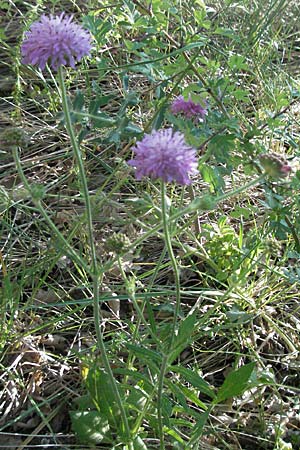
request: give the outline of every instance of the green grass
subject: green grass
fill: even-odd
[[[1,272],[0,401],[0,448],[27,449],[49,445],[58,449],[241,449],[299,449],[299,252],[299,71],[297,65],[299,46],[299,3],[284,0],[203,2],[199,1],[108,2],[83,1],[46,2],[41,0],[34,5],[23,1],[0,1],[3,14],[0,29],[1,98],[0,123],[2,132],[15,125],[27,134],[29,142],[14,149],[0,138],[0,268]],[[19,48],[24,30],[43,13],[64,11],[71,13],[91,31],[95,41],[92,55],[73,70],[67,68],[65,80],[73,127],[81,150],[76,157],[62,113],[57,73],[21,65]],[[185,133],[186,140],[199,150],[199,173],[189,188],[168,184],[164,204],[159,183],[148,179],[137,181],[128,163],[134,142],[152,129],[171,126]],[[204,123],[197,124],[172,115],[168,106],[177,95],[192,93],[194,99],[206,99],[209,111]],[[260,162],[260,154],[284,155],[293,170],[285,179],[267,176]]]

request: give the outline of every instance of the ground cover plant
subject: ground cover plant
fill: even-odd
[[[0,448],[23,449],[39,448],[72,449],[299,449],[299,326],[300,236],[299,213],[299,74],[298,67],[300,7],[296,1],[277,0],[251,1],[119,1],[78,0],[25,2],[1,0],[0,228],[1,307],[0,364]]]

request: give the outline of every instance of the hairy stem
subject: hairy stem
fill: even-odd
[[[120,410],[125,434],[129,443],[131,435],[128,423],[126,412],[110,365],[105,346],[101,327],[102,317],[100,307],[100,285],[102,277],[98,269],[96,250],[94,240],[93,228],[92,211],[86,176],[82,155],[76,138],[72,124],[71,117],[68,105],[67,94],[64,79],[62,66],[58,71],[59,87],[60,85],[62,103],[65,120],[65,125],[68,132],[76,160],[82,192],[86,208],[88,232],[88,237],[90,245],[92,265],[93,292],[94,319],[98,346],[100,351],[104,366],[110,378],[115,398]]]
[[[180,308],[181,299],[180,286],[180,278],[179,271],[175,255],[173,250],[169,227],[169,217],[167,208],[166,189],[166,184],[161,180],[161,192],[162,214],[162,218],[163,230],[166,247],[167,248],[173,271],[175,280],[175,290],[176,294],[175,304],[175,308],[172,326],[170,334],[170,339],[168,345],[166,354],[163,357],[158,383],[158,395],[157,399],[158,407],[158,419],[160,439],[160,449],[164,450],[163,422],[162,411],[162,400],[164,380],[168,365],[168,357],[173,345],[178,319]]]

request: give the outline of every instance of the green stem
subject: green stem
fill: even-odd
[[[160,343],[159,340],[153,332],[144,317],[143,312],[139,306],[136,299],[135,292],[129,286],[129,281],[123,268],[122,264],[122,260],[120,256],[118,256],[118,264],[122,278],[126,287],[127,292],[129,297],[132,302],[135,309],[137,313],[138,319],[139,319],[137,324],[136,325],[136,330],[133,337],[133,341],[134,341],[138,333],[138,328],[140,323],[142,322],[145,328],[155,343],[159,346]]]
[[[94,319],[98,346],[100,351],[104,366],[110,378],[115,398],[120,410],[125,434],[128,442],[130,442],[131,435],[125,410],[109,361],[105,346],[101,327],[102,317],[100,307],[100,280],[103,278],[98,269],[96,250],[94,240],[93,228],[92,211],[86,176],[82,156],[74,131],[68,104],[67,95],[62,67],[59,67],[58,76],[61,93],[61,97],[66,126],[77,163],[82,192],[85,203],[87,216],[88,234],[91,252],[92,264],[93,291]]]
[[[265,180],[265,174],[263,174],[258,177],[241,186],[240,187],[226,193],[217,197],[216,202],[218,202],[218,203],[226,199],[245,191],[246,190],[253,186],[254,186],[260,182]]]
[[[211,198],[215,205],[218,203],[223,201],[236,195],[245,191],[251,187],[254,186],[260,182],[265,180],[265,174],[258,177],[239,187],[233,190],[223,194],[215,198],[211,197]],[[188,213],[190,213],[201,209],[201,196],[199,199],[199,205],[197,202],[197,196],[194,200],[190,205],[174,214],[170,219],[175,220]]]
[[[168,351],[171,349],[173,344],[180,307],[180,283],[179,272],[176,258],[173,251],[171,237],[169,231],[168,220],[175,220],[185,214],[190,213],[200,208],[197,205],[197,201],[175,214],[169,218],[168,216],[166,198],[166,188],[165,183],[161,182],[162,208],[162,223],[164,236],[166,245],[174,272],[176,293],[176,303],[170,341]],[[158,381],[158,394],[157,401],[159,434],[160,440],[160,449],[164,450],[163,422],[162,411],[162,400],[164,380],[168,365],[168,352],[163,358],[163,359]],[[264,180],[264,176],[263,175],[230,192],[224,194],[216,198],[215,201],[217,203],[238,194]],[[161,228],[161,224],[155,228],[155,232]]]
[[[168,359],[168,354],[166,354],[163,358],[159,375],[158,382],[157,404],[158,423],[158,427],[160,443],[160,450],[165,450],[164,440],[163,427],[162,401],[164,382],[164,377],[167,369]]]
[[[296,354],[298,350],[297,349],[294,344],[289,338],[287,334],[281,330],[281,329],[266,313],[262,312],[261,311],[261,315],[274,329],[285,343],[292,353]]]
[[[172,327],[170,340],[168,350],[172,349],[180,308],[181,297],[180,290],[180,278],[179,271],[175,255],[173,249],[171,238],[169,230],[169,223],[168,225],[169,218],[167,209],[166,192],[166,185],[162,180],[161,184],[162,208],[162,218],[164,238],[173,270],[174,273],[176,298],[174,315]]]
[[[180,286],[180,278],[179,271],[175,255],[173,250],[168,221],[169,217],[167,209],[166,190],[166,184],[161,180],[161,192],[162,214],[162,219],[164,238],[173,270],[175,281],[176,299],[175,304],[175,308],[170,339],[166,354],[164,355],[158,381],[158,395],[157,399],[158,407],[158,419],[160,439],[160,446],[161,450],[164,449],[163,422],[162,411],[162,399],[164,380],[165,375],[167,370],[169,353],[171,350],[173,345],[177,324],[180,308],[181,299]]]

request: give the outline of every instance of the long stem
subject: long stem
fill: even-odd
[[[133,342],[134,342],[138,333],[139,324],[142,322],[145,328],[153,340],[158,346],[159,344],[159,340],[153,332],[151,328],[148,324],[143,314],[143,312],[139,306],[134,292],[130,289],[128,289],[129,283],[125,272],[122,265],[122,261],[120,256],[118,256],[118,264],[122,278],[127,289],[128,295],[130,299],[132,302],[137,314],[138,318],[138,322],[136,325],[136,330],[133,336]]]
[[[162,412],[162,396],[163,392],[164,376],[166,371],[168,360],[168,352],[163,356],[161,368],[158,381],[158,391],[157,395],[158,413],[158,426],[159,430],[160,442],[161,449],[164,449],[163,427]],[[147,323],[144,317],[142,310],[140,309],[135,297],[135,292],[128,292],[129,296],[133,303],[137,313],[140,322],[142,322],[149,334],[152,338],[159,348],[160,344],[157,338]],[[134,432],[138,432],[144,416],[146,415],[148,408],[157,389],[154,387],[153,391],[148,397],[146,404],[137,419],[134,426]],[[128,280],[123,268],[121,259],[119,256],[118,261],[119,266],[125,285],[128,285]]]
[[[61,97],[66,126],[71,142],[78,168],[82,191],[85,203],[87,216],[88,234],[91,252],[92,264],[94,319],[98,346],[100,351],[104,366],[110,378],[112,387],[116,401],[120,410],[125,434],[129,443],[131,435],[125,410],[109,361],[107,354],[101,329],[102,317],[100,307],[100,281],[102,278],[98,270],[96,251],[94,240],[93,228],[92,211],[86,176],[82,156],[74,131],[72,124],[71,117],[68,105],[67,96],[62,67],[60,67],[58,71],[58,76],[61,93]]]
[[[175,281],[175,291],[176,295],[175,308],[171,332],[170,339],[166,353],[163,358],[158,381],[158,396],[157,400],[158,404],[158,419],[160,439],[160,446],[161,450],[164,450],[164,445],[162,407],[162,399],[164,379],[168,364],[168,357],[169,353],[172,348],[176,331],[181,302],[180,283],[180,278],[179,271],[175,255],[173,250],[168,221],[168,216],[166,196],[166,184],[161,180],[161,193],[162,215],[162,219],[164,238],[173,270]]]
[[[165,373],[166,373],[168,360],[168,354],[165,354],[162,361],[161,368],[159,375],[158,382],[157,404],[158,426],[160,445],[160,450],[164,450],[165,448],[164,442],[163,425],[162,403],[163,390]]]
[[[162,216],[163,230],[165,242],[168,252],[171,263],[173,269],[175,281],[175,296],[176,294],[175,308],[173,321],[168,349],[169,350],[172,348],[175,335],[180,307],[181,300],[180,285],[180,278],[179,271],[175,255],[173,249],[171,238],[169,230],[169,221],[167,208],[166,193],[166,185],[162,180],[161,184],[162,208]]]
[[[215,205],[225,200],[245,191],[251,187],[254,186],[262,181],[265,181],[265,174],[263,174],[241,186],[214,198],[215,197],[211,196],[211,200],[213,201]],[[201,210],[201,205],[203,197],[196,197],[194,201],[189,204],[188,206],[177,212],[172,216],[171,215],[171,220],[175,220],[188,213],[195,212],[193,211]],[[197,200],[198,200],[199,198],[199,204]]]

